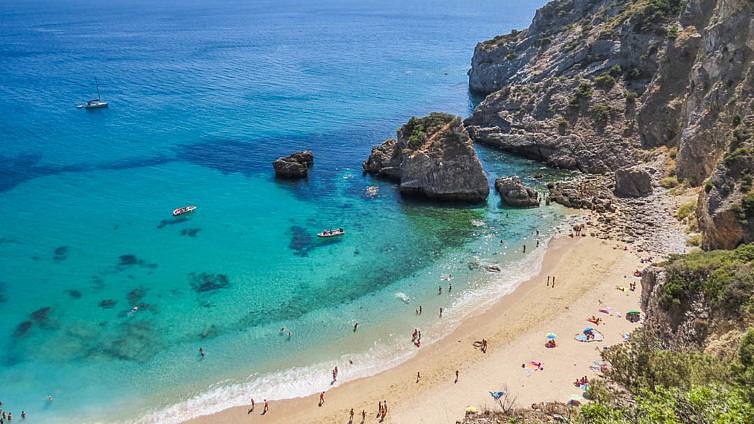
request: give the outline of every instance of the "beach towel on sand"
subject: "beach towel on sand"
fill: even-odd
[[[590,339],[588,339],[586,335],[582,333],[576,335],[575,338],[577,341],[584,342],[594,342],[603,341],[604,337],[601,333],[596,330],[591,330],[594,335],[594,337]]]

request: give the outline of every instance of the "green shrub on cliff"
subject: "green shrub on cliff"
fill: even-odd
[[[596,86],[604,90],[608,90],[613,87],[616,83],[616,79],[608,72],[596,77],[594,80]]]
[[[747,218],[754,217],[754,192],[747,193],[742,199],[742,205],[741,205],[743,212]]]
[[[693,213],[696,208],[697,204],[697,200],[692,200],[688,202],[681,205],[676,213],[677,219],[682,220],[689,216]]]
[[[401,129],[401,133],[407,138],[408,147],[415,149],[419,147],[425,141],[427,137],[434,133],[442,127],[449,124],[457,118],[456,116],[444,113],[434,112],[423,118],[411,117],[409,120]]]
[[[668,276],[668,281],[663,287],[661,302],[664,306],[670,308],[674,305],[680,305],[687,301],[696,294],[701,292],[712,309],[721,315],[735,318],[754,310],[754,244],[745,244],[732,251],[720,251],[700,252],[673,256],[666,264],[666,269]]]

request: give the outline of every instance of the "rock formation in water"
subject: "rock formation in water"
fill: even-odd
[[[470,89],[487,96],[464,123],[473,140],[558,167],[594,173],[616,172],[616,194],[628,196],[647,196],[653,183],[669,176],[684,185],[702,187],[696,212],[704,248],[728,248],[754,240],[754,193],[751,186],[754,173],[754,101],[751,94],[754,90],[754,3],[747,0],[554,0],[538,10],[530,27],[477,44],[469,73]],[[647,176],[631,167],[653,159],[667,153],[668,163],[647,181]]]
[[[442,201],[479,202],[485,200],[489,193],[488,183],[482,166],[475,152],[471,141],[459,117],[441,113],[433,113],[423,118],[413,117],[397,131],[397,139],[386,140],[382,145],[374,147],[369,157],[363,164],[364,172],[398,182],[401,194],[418,195]]]
[[[533,189],[524,185],[522,181],[516,176],[497,178],[495,182],[495,187],[505,203],[511,206],[520,207],[538,207],[540,203],[539,194]]]
[[[301,151],[285,157],[280,157],[273,162],[273,166],[277,177],[289,179],[306,178],[308,175],[309,168],[313,165],[314,159],[314,154],[310,151]]]

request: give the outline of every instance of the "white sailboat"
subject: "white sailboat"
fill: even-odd
[[[108,104],[106,101],[102,100],[100,95],[97,78],[95,76],[95,81],[97,93],[97,98],[90,100],[83,104],[76,106],[79,108],[90,109],[94,109],[107,108]]]

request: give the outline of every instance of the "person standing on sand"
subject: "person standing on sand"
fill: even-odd
[[[524,243],[523,248],[523,252],[525,255],[526,251],[526,246]]]
[[[264,403],[262,415],[266,415],[266,414],[269,410],[269,403],[267,399],[264,399]]]
[[[382,403],[378,401],[378,412],[376,416],[378,418],[380,418],[382,416],[383,408]]]
[[[419,305],[419,315],[423,314],[422,313],[422,307],[423,306]]]
[[[459,372],[457,369],[455,372],[455,379],[454,384],[456,384],[458,382],[459,378]]]
[[[549,287],[550,283],[550,277],[548,274],[547,278],[547,282],[546,286]]]
[[[361,423],[364,424],[366,419],[366,414],[365,410],[362,410],[361,415],[362,418]]]
[[[417,385],[420,381],[421,376],[419,371],[417,371],[416,380]]]
[[[387,402],[388,401],[384,400],[384,404],[382,410],[382,414],[381,419],[380,421],[384,420],[388,412],[388,407]]]
[[[351,408],[349,414],[350,417],[349,422],[352,422],[354,417],[354,410],[355,409]]]
[[[442,318],[443,310],[442,306],[441,308],[440,306],[439,313],[439,318]]]
[[[254,398],[251,398],[251,408],[247,411],[247,415],[252,413],[253,412],[255,407],[255,403]]]
[[[318,406],[321,407],[325,402],[325,393],[324,391],[320,393]]]

